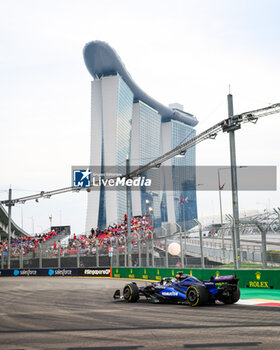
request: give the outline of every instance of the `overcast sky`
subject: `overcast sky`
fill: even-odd
[[[91,77],[84,64],[82,52],[85,43],[94,40],[106,41],[115,49],[138,85],[154,98],[167,105],[176,102],[183,104],[186,111],[196,115],[199,121],[196,130],[200,132],[227,117],[227,92],[230,83],[234,101],[234,113],[240,113],[280,102],[279,84],[280,40],[280,2],[276,0],[219,0],[200,1],[152,0],[147,1],[101,0],[46,0],[0,0],[0,140],[1,154],[0,199],[7,199],[7,190],[10,184],[14,190],[13,196],[17,197],[43,190],[49,190],[70,186],[72,165],[89,163],[90,119],[90,85]],[[52,198],[13,208],[13,217],[20,225],[23,212],[24,228],[32,233],[32,216],[36,232],[47,228],[49,224],[48,215],[53,214],[53,224],[70,224],[74,232],[80,233],[84,230],[86,209],[86,194],[74,194],[70,193]],[[247,124],[236,133],[237,165],[277,165],[279,172],[280,128],[280,114],[260,119],[256,125]],[[197,163],[201,165],[229,165],[229,143],[227,134],[221,134],[214,140],[205,141],[197,147]],[[280,205],[278,192],[239,192],[241,212]],[[198,192],[198,217],[219,214],[218,192]],[[223,192],[223,206],[226,213],[231,211],[231,194]]]

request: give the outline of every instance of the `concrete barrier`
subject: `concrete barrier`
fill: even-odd
[[[280,289],[280,270],[253,270],[249,269],[245,270],[202,269],[189,269],[149,268],[129,268],[121,267],[117,268],[103,267],[91,267],[89,268],[65,268],[31,269],[4,269],[0,270],[0,277],[34,277],[38,276],[61,277],[102,277],[123,278],[160,281],[164,277],[175,277],[178,271],[183,271],[183,273],[192,275],[202,280],[209,280],[211,276],[236,275],[239,280],[239,284],[240,288]]]

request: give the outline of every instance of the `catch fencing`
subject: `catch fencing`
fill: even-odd
[[[223,225],[215,225],[205,226],[196,220],[196,226],[184,233],[182,225],[164,225],[160,228],[154,230],[137,231],[132,232],[131,241],[132,245],[131,256],[132,263],[129,267],[128,246],[128,239],[127,235],[114,236],[104,239],[95,238],[90,236],[76,239],[69,237],[50,245],[41,244],[31,251],[25,251],[23,247],[19,247],[13,251],[11,258],[11,268],[61,268],[120,267],[185,268],[209,268],[230,269],[235,267],[235,258],[239,260],[240,267],[245,269],[252,268],[263,269],[280,267],[280,223],[274,220],[272,226],[271,221],[258,221],[256,217],[251,220],[240,220],[239,226],[240,238],[240,244],[234,241],[234,227],[231,220]],[[7,269],[7,252],[3,251],[0,264],[1,269]],[[170,250],[171,244],[175,250]]]

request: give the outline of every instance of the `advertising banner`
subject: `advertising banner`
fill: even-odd
[[[255,270],[236,270],[214,269],[182,269],[178,268],[173,269],[161,268],[112,268],[112,278],[127,278],[160,281],[164,277],[174,277],[178,271],[183,271],[183,273],[192,275],[202,280],[209,280],[213,276],[236,275],[239,280],[239,286],[242,288],[251,288],[274,289],[280,289],[280,270],[261,270],[263,269]]]
[[[32,269],[6,269],[0,270],[0,277],[45,277],[86,277],[110,277],[112,276],[111,272],[111,268],[104,267],[106,268],[54,268]]]
[[[112,269],[110,268],[80,268],[78,272],[79,276],[88,277],[112,277]]]

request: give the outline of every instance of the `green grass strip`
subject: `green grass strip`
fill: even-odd
[[[269,289],[251,288],[240,288],[241,294],[240,300],[241,299],[265,299],[276,300],[280,300],[280,290],[274,289]]]

